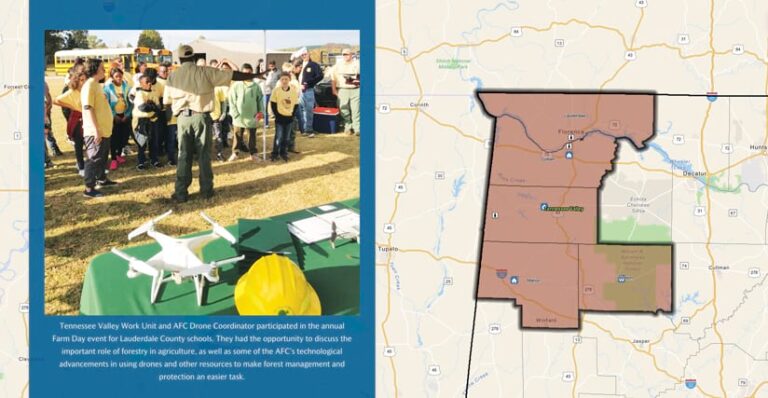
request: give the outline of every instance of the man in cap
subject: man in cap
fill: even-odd
[[[315,104],[315,96],[314,89],[315,85],[321,81],[324,76],[319,64],[311,60],[311,58],[306,48],[300,49],[300,57],[302,61],[302,70],[299,76],[299,82],[302,92],[300,98],[299,108],[300,118],[300,123],[303,123],[303,132],[311,137],[314,137],[313,128],[313,111]]]
[[[188,198],[188,189],[192,181],[192,164],[195,152],[198,156],[200,193],[202,198],[211,198],[213,194],[213,174],[211,166],[212,120],[209,114],[214,108],[214,91],[216,86],[229,85],[231,81],[242,81],[255,79],[256,75],[251,73],[245,73],[230,69],[219,69],[208,66],[198,66],[195,62],[194,51],[190,45],[181,45],[177,51],[181,65],[168,77],[164,93],[164,103],[171,107],[172,114],[177,117],[179,151],[175,189],[171,199],[178,203],[185,202]],[[224,59],[219,62],[232,65],[228,60]]]
[[[348,134],[360,134],[360,96],[359,92],[360,82],[360,71],[359,62],[353,58],[351,49],[344,49],[342,52],[343,59],[334,66],[332,77],[331,86],[333,94],[338,97],[338,104],[344,123],[345,132]]]

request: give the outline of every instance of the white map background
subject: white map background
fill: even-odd
[[[28,1],[23,0],[16,2],[4,2],[0,19],[0,398],[23,398],[28,396],[28,313],[23,311],[20,305],[28,303],[28,249],[29,245],[28,204],[28,92],[28,46]]]

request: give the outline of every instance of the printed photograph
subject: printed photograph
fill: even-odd
[[[185,315],[306,316],[359,314],[360,222],[360,135],[373,133],[360,130],[361,50],[358,30],[50,30],[45,32],[44,120],[45,152],[45,311],[47,315]]]

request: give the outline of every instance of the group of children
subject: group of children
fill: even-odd
[[[263,91],[260,84],[251,81],[233,82],[231,86],[216,87],[214,109],[211,115],[216,143],[216,158],[220,161],[237,159],[240,151],[247,151],[253,160],[259,161],[257,149],[257,130],[258,122],[263,119],[265,127],[269,127],[269,117],[270,109],[275,118],[276,128],[272,151],[270,159],[275,162],[278,158],[288,161],[288,152],[299,153],[295,148],[294,123],[297,117],[300,90],[296,76],[288,72],[276,72],[274,62],[270,62],[270,70],[266,73]],[[232,134],[232,153],[227,159],[224,155],[224,150],[228,145],[230,132]],[[212,60],[208,66],[229,68],[229,65]],[[246,73],[253,73],[252,65],[245,63],[240,70]],[[288,62],[286,68],[293,70],[293,65]],[[244,137],[248,134],[247,145]],[[276,97],[276,91],[281,91]]]
[[[105,177],[107,172],[116,170],[126,162],[126,156],[130,154],[129,140],[132,136],[138,150],[137,169],[144,170],[150,167],[159,168],[165,166],[159,159],[165,155],[168,165],[176,166],[177,156],[176,118],[163,101],[166,82],[172,66],[164,63],[156,70],[141,64],[135,69],[133,78],[124,70],[120,58],[111,62],[108,75],[95,79],[87,73],[85,60],[78,60],[69,71],[63,92],[52,100],[46,84],[46,136],[52,139],[50,114],[51,104],[60,106],[67,123],[67,137],[74,147],[78,173],[86,179],[86,196],[102,186],[116,184]],[[288,152],[298,153],[295,148],[293,131],[298,110],[300,87],[292,64],[285,64],[283,72],[276,72],[273,63],[265,85],[271,94],[265,98],[259,83],[252,81],[233,82],[230,86],[217,87],[215,93],[215,109],[210,114],[216,144],[217,160],[237,160],[240,151],[247,151],[253,160],[258,161],[256,138],[258,122],[262,120],[268,126],[269,116],[264,120],[264,113],[271,111],[275,118],[276,129],[271,159],[288,161]],[[84,100],[95,95],[101,95],[109,105],[107,110],[94,117],[110,117],[109,130],[91,134],[98,142],[88,142],[89,134],[84,132]],[[108,154],[89,153],[89,143],[96,148],[101,140],[108,140]],[[224,60],[220,62],[212,61],[210,66],[228,69],[238,69],[230,61]],[[105,160],[90,168],[91,161],[102,156]],[[254,69],[248,64],[244,64],[241,69],[249,74]],[[231,133],[231,155],[225,158],[224,150],[229,147]],[[249,136],[247,146],[243,137],[247,132]],[[46,152],[46,167],[50,163]],[[89,105],[86,126],[90,117]],[[83,94],[85,88],[89,93]]]

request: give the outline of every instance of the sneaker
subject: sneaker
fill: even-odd
[[[316,136],[317,135],[313,132],[310,133],[306,136],[309,138],[315,138]]]
[[[103,193],[102,193],[96,189],[93,189],[89,191],[87,190],[83,192],[83,196],[87,198],[99,198],[104,196]]]
[[[103,180],[100,180],[96,182],[97,189],[106,187],[118,185],[118,183],[114,181],[107,179]]]
[[[285,162],[288,162],[288,156],[286,155],[281,155],[281,159]]]
[[[228,159],[229,163],[230,162],[234,161],[238,159],[238,155],[236,153],[232,153],[230,157]]]
[[[177,162],[175,161],[171,161],[168,163],[170,166],[174,166],[174,168],[177,164]]]
[[[175,203],[183,203],[187,202],[188,199],[187,196],[181,196],[174,193],[174,194],[171,195],[170,200]]]
[[[46,161],[45,164],[45,169],[51,168],[55,166],[54,165],[52,161]]]
[[[217,153],[216,158],[217,161],[223,162],[225,160],[222,154],[223,153]]]
[[[144,163],[141,163],[136,166],[137,170],[146,170],[146,167]]]
[[[85,174],[84,169],[78,169],[78,172],[79,176],[84,177]]]
[[[164,166],[161,162],[157,161],[156,161],[152,163],[152,166],[156,168],[163,168]]]
[[[54,157],[55,156],[63,156],[64,154],[58,147],[54,147],[53,150]]]
[[[122,156],[124,156],[124,157],[132,154],[132,152],[130,148],[126,146],[122,151]]]
[[[118,162],[117,160],[113,160],[110,162],[109,169],[111,171],[113,171],[118,169]]]
[[[277,161],[278,157],[276,154],[271,154],[270,157],[270,161],[273,162]]]
[[[116,159],[118,164],[124,164],[126,162],[126,158],[123,156],[117,156],[117,158]]]
[[[214,196],[214,192],[209,192],[211,193],[201,193],[200,196],[203,199],[212,199]]]

